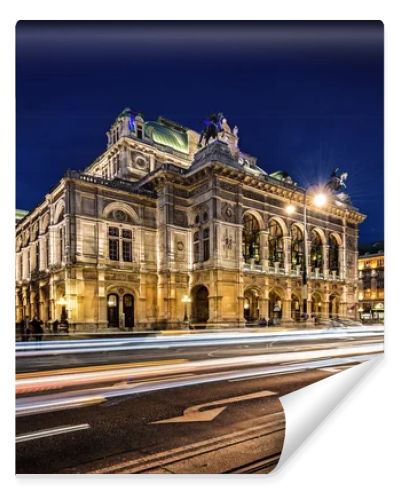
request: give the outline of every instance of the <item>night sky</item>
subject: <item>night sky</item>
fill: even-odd
[[[361,226],[360,237],[363,243],[383,239],[383,25],[378,22],[280,22],[194,23],[106,22],[19,22],[16,29],[17,191],[17,208],[32,209],[68,169],[82,170],[106,149],[106,130],[124,107],[143,112],[146,121],[162,115],[199,131],[209,113],[222,111],[231,126],[238,124],[241,150],[258,157],[258,165],[267,171],[286,170],[303,186],[324,181],[335,167],[349,171],[348,190],[354,205],[369,217]]]

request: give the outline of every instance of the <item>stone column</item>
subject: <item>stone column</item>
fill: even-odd
[[[263,271],[266,271],[268,268],[268,231],[264,230],[263,230],[261,231],[260,232],[260,262],[262,266]]]
[[[285,294],[282,306],[282,320],[287,323],[288,322],[292,322],[291,305],[291,301],[292,293],[290,283],[289,281],[288,287],[287,285],[285,289]]]
[[[323,246],[323,267],[322,271],[324,279],[328,279],[330,270],[329,267],[329,245],[325,244]]]
[[[290,253],[291,255],[291,244],[292,242],[290,236],[284,236],[283,239],[283,248],[284,256],[283,263],[285,270],[285,274],[290,274],[291,264]]]
[[[322,313],[321,315],[323,319],[328,319],[329,317],[329,300],[330,294],[328,293],[324,293],[323,296],[322,309]]]
[[[282,309],[282,319],[284,322],[288,322],[292,321],[291,314],[291,300],[285,299],[283,300]]]

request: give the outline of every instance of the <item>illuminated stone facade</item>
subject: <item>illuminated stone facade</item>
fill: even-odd
[[[205,146],[198,147],[199,134],[165,119],[149,122],[125,109],[107,133],[108,143],[106,151],[82,172],[68,171],[41,203],[18,223],[16,230],[16,320],[37,315],[48,324],[67,316],[71,331],[127,328],[174,328],[182,326],[186,307],[191,325],[237,326],[275,319],[284,322],[298,321],[303,312],[302,271],[305,265],[303,211],[305,191],[282,172],[269,175],[256,165],[256,158],[242,152],[238,145],[238,128],[231,129],[225,119],[217,138]],[[331,199],[325,208],[316,208],[307,194],[308,276],[307,293],[308,311],[312,317],[357,317],[357,255],[358,225],[365,218],[353,206]],[[289,204],[296,209],[289,215],[287,209]]]
[[[359,284],[359,308],[358,310],[360,319],[364,322],[370,322],[375,323],[384,321],[384,257],[383,242],[377,242],[366,249],[359,255],[358,262]]]

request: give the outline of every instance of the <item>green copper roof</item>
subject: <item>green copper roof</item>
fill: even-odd
[[[169,147],[181,153],[185,154],[189,154],[188,136],[186,131],[182,130],[182,131],[174,129],[158,122],[154,121],[144,123],[144,135],[158,144]]]
[[[278,180],[282,180],[290,175],[287,172],[280,170],[277,171],[270,174],[269,175],[274,178]]]
[[[23,218],[24,217],[28,214],[28,210],[16,209],[16,218],[19,219]]]

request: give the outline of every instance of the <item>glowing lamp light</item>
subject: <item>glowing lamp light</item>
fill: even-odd
[[[288,204],[290,205],[286,206],[286,213],[289,215],[291,215],[295,213],[296,211],[296,207],[292,204]]]
[[[183,303],[190,303],[191,301],[191,299],[188,295],[184,295],[181,300],[182,300]]]
[[[65,297],[63,297],[59,299],[57,303],[57,304],[61,306],[65,306],[67,305],[67,301],[66,301]]]
[[[320,193],[316,194],[313,201],[315,206],[319,208],[320,208],[326,205],[327,203],[327,195],[324,193]]]

